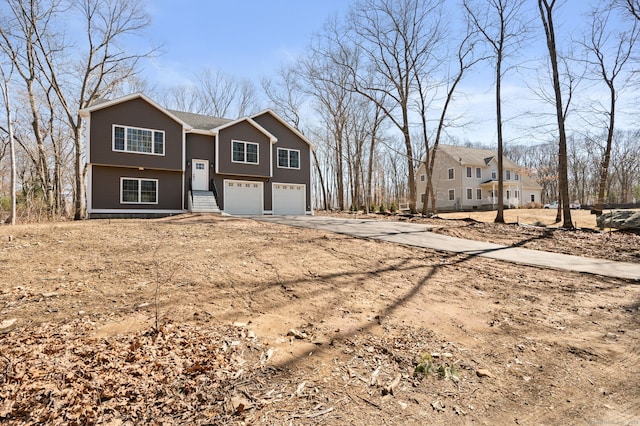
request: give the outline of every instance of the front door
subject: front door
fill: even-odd
[[[192,162],[192,190],[209,191],[209,174],[208,176],[209,169],[207,160],[197,160],[193,159]]]

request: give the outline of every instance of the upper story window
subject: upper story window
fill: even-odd
[[[505,180],[511,180],[511,170],[506,170],[505,173]]]
[[[481,177],[482,179],[482,173],[481,168],[477,167],[476,170],[476,178],[480,179]]]
[[[278,160],[278,167],[283,168],[300,169],[300,161],[299,163],[300,151],[298,150],[289,149],[283,148],[277,148]]]
[[[472,167],[467,166],[466,169],[466,176],[467,178],[471,178],[472,176]]]
[[[454,179],[454,170],[453,168],[449,168],[448,171],[448,179],[450,180]]]
[[[116,151],[138,153],[157,155],[164,155],[164,151],[165,135],[164,131],[139,128],[125,126],[113,125],[113,145],[112,149]]]
[[[493,180],[497,179],[497,175],[496,170],[492,170],[491,173],[491,179]]]
[[[258,164],[258,144],[250,142],[237,141],[233,140],[232,143],[232,161],[237,163]]]
[[[423,182],[426,180],[426,176],[425,174],[421,174],[420,177],[420,181]]]
[[[519,174],[520,173],[516,172],[514,174],[514,180],[519,181]]]

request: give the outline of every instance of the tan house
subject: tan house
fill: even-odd
[[[490,210],[497,209],[498,199],[498,163],[497,152],[492,150],[448,145],[439,145],[436,154],[433,182],[436,196],[436,208],[441,211],[478,210]],[[542,187],[529,177],[521,173],[522,167],[503,156],[503,170],[504,208],[515,208],[523,206],[529,203],[540,203]],[[416,205],[417,209],[421,211],[423,205],[426,186],[426,169],[422,163],[416,172],[416,186],[418,197]]]

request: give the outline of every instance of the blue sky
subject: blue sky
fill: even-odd
[[[195,73],[206,67],[252,80],[259,88],[261,77],[274,75],[281,66],[290,62],[305,51],[313,36],[330,16],[337,14],[343,16],[353,1],[349,0],[148,0],[148,11],[153,21],[149,33],[154,43],[163,45],[164,54],[156,58],[145,67],[144,77],[159,88],[189,83]],[[455,115],[464,115],[467,126],[452,131],[459,139],[492,143],[495,139],[493,77],[490,65],[472,70],[461,84],[459,94],[451,112]],[[505,124],[505,135],[508,140],[523,142],[522,138],[547,138],[542,129],[537,136],[526,135],[521,128],[529,129],[535,126],[531,120],[531,111],[554,110],[548,106],[540,103],[530,90],[536,69],[544,68],[541,62],[528,62],[527,66],[533,68],[525,75],[508,75],[503,84]],[[559,45],[566,45],[567,37],[579,37],[580,31],[577,27],[592,1],[582,0],[566,0],[560,9],[563,14],[556,18],[556,28]],[[522,49],[523,56],[536,56],[547,53],[544,41],[540,38]],[[541,37],[539,16],[535,1],[531,0],[531,17]],[[460,7],[460,0],[447,0],[447,6],[451,5],[451,17]]]
[[[280,65],[303,53],[314,32],[319,31],[327,18],[333,14],[344,14],[350,3],[346,0],[206,0],[151,0],[148,11],[152,18],[151,33],[154,41],[163,44],[165,53],[154,61],[154,67],[147,68],[147,76],[160,84],[175,84],[176,80],[190,79],[194,71],[198,71],[206,66],[259,82],[262,76],[273,74]]]

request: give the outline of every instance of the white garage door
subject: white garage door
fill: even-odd
[[[273,193],[273,215],[304,215],[306,206],[306,195],[305,185],[295,184],[291,184],[273,183],[272,189]]]
[[[225,213],[237,215],[263,215],[263,182],[224,180],[224,204],[223,209]]]

